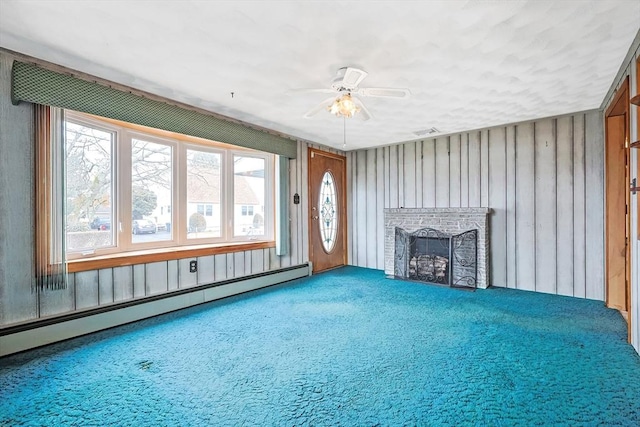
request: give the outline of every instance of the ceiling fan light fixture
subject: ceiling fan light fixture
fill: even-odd
[[[335,101],[329,106],[327,108],[328,111],[338,117],[342,116],[347,118],[353,117],[356,113],[360,111],[360,107],[356,105],[352,98],[350,93],[347,93],[335,99]]]

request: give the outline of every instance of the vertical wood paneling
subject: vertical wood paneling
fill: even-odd
[[[470,183],[469,172],[469,155],[468,134],[460,134],[461,141],[460,158],[460,180],[461,184],[460,191],[461,207],[470,207],[469,202],[469,187]]]
[[[422,162],[422,149],[422,141],[415,142],[415,163],[415,196],[416,198],[415,203],[415,207],[423,207],[423,195]],[[380,264],[380,269],[384,268],[382,264]]]
[[[299,240],[296,232],[298,229],[298,218],[300,214],[300,204],[297,205],[293,203],[293,195],[296,193],[300,194],[299,183],[297,179],[297,175],[298,159],[293,159],[289,161],[290,165],[289,175],[290,189],[291,193],[289,198],[290,220],[291,233],[290,234],[290,253],[283,257],[288,258],[287,265],[296,265],[299,251]],[[239,277],[238,270],[236,270],[234,277]],[[301,205],[305,201],[301,200]],[[244,266],[241,271],[243,272]]]
[[[392,208],[396,208],[400,207],[398,197],[399,197],[398,174],[399,165],[398,162],[398,145],[393,146],[389,147],[389,153],[390,159],[389,163],[390,167],[389,181],[389,194],[390,198],[389,207]],[[359,190],[356,182],[356,192]]]
[[[266,248],[262,250],[263,256],[262,267],[263,265],[263,271],[268,271],[271,269],[270,266],[270,252],[269,248]]]
[[[234,258],[234,254],[232,253],[227,253],[226,256],[227,261],[226,262],[226,275],[227,279],[231,279],[235,277],[235,273],[234,269],[235,265]],[[289,262],[290,258],[290,256],[281,256],[283,257],[278,257],[281,259],[282,263]],[[287,266],[290,264],[286,264]]]
[[[484,130],[480,132],[480,207],[489,207],[489,170],[491,166],[489,156],[489,143],[488,139],[489,135],[489,130]]]
[[[385,166],[384,149],[378,148],[376,152],[376,220],[377,238],[376,247],[379,248],[384,247],[384,218],[385,196],[386,188],[384,176]],[[384,252],[376,249],[377,256],[375,269],[384,269]]]
[[[449,207],[461,207],[461,159],[460,138],[460,134],[450,136],[449,148],[450,146],[449,163],[449,174],[450,178],[449,185]]]
[[[585,180],[586,190],[586,261],[586,298],[604,300],[604,153],[602,117],[598,112],[590,112],[585,115],[586,137],[585,150],[586,175]]]
[[[409,142],[402,145],[404,160],[402,171],[403,171],[403,178],[404,200],[402,204],[406,208],[411,208],[416,207],[416,169],[415,165],[416,147],[414,142]]]
[[[244,251],[244,276],[253,274],[252,264],[253,258],[252,251]]]
[[[146,264],[146,295],[152,295],[162,293],[168,291],[167,270],[167,261],[160,261]]]
[[[405,192],[404,183],[404,169],[405,165],[404,156],[404,145],[397,145],[398,165],[398,201],[399,207],[404,207],[405,199],[404,190]]]
[[[389,209],[390,205],[390,147],[383,147],[384,167],[384,172],[383,179],[385,183],[384,190],[384,207]],[[352,174],[348,176],[353,176]],[[350,223],[353,224],[353,222]]]
[[[198,271],[197,274],[197,281],[198,285],[201,285],[213,283],[215,280],[214,255],[210,255],[206,256],[198,257],[197,260]]]
[[[574,256],[573,252],[574,248],[573,203],[573,123],[571,115],[557,119],[557,144],[556,148],[557,158],[556,164],[557,182],[557,233],[556,237],[557,255],[557,294],[573,296],[574,280],[573,276],[574,268],[573,264]]]
[[[75,274],[76,309],[83,309],[99,306],[98,277],[98,270],[93,271],[79,272]]]
[[[354,166],[354,159],[355,155],[353,151],[346,154],[347,164],[347,229],[349,236],[347,240],[347,259],[349,264],[353,264],[355,259],[354,254],[354,246],[358,240],[358,234],[356,231],[353,220],[356,207],[355,198],[355,189],[356,187],[353,170]]]
[[[309,195],[308,182],[308,153],[306,144],[298,144],[298,156],[300,159],[299,167],[300,171],[301,199],[300,207],[301,215],[300,214],[299,229],[295,231],[301,240],[301,255],[298,263],[309,262],[309,222],[308,203],[303,202],[308,200]],[[262,268],[264,270],[266,265],[263,259]]]
[[[535,159],[534,128],[533,123],[524,123],[516,127],[516,180],[517,184],[516,203],[516,266],[517,288],[527,290],[535,290],[536,285],[535,217],[536,213],[535,202]]]
[[[366,216],[367,214],[367,151],[361,150],[357,152],[356,183],[356,188],[358,188],[356,204],[354,217],[363,219],[356,221],[355,225],[358,244],[356,253],[357,259],[357,264],[361,266],[367,266],[367,247],[368,243]]]
[[[516,220],[517,216],[516,205],[517,184],[516,179],[516,151],[515,126],[508,126],[506,130],[506,232],[506,248],[507,266],[506,287],[514,288],[517,287],[516,254]]]
[[[179,288],[179,269],[178,260],[169,260],[167,263],[167,286],[170,291],[175,290]]]
[[[573,269],[573,280],[574,284],[573,289],[574,297],[586,297],[586,243],[585,239],[586,223],[586,212],[585,199],[586,193],[585,178],[585,125],[584,114],[579,114],[574,116],[573,131],[573,181],[574,185],[573,192]]]
[[[227,254],[217,254],[214,258],[214,278],[216,282],[227,279]],[[273,249],[275,253],[275,248],[273,248]]]
[[[278,269],[281,267],[280,262],[280,257],[276,255],[275,248],[271,248],[269,249],[269,253],[270,269],[273,270]]]
[[[556,265],[557,261],[556,248],[557,217],[556,206],[556,159],[555,120],[547,119],[536,122],[535,127],[535,181],[536,233],[536,291],[547,293],[556,293]]]
[[[133,268],[130,266],[125,266],[121,267],[117,267],[113,268],[113,286],[114,300],[115,302],[128,300],[133,298],[134,293],[133,290]]]
[[[369,268],[376,268],[377,260],[377,216],[377,211],[376,207],[377,201],[376,175],[377,169],[376,160],[376,149],[371,149],[366,151],[366,209],[361,212],[362,218],[366,218],[366,233],[367,237],[366,256],[366,266]]]
[[[423,189],[423,207],[436,207],[436,162],[435,139],[431,139],[423,142],[422,163]]]
[[[506,241],[506,184],[507,180],[506,173],[506,131],[504,127],[491,129],[488,135],[488,163],[492,166],[488,171],[488,206],[492,207],[492,211],[490,223],[491,261],[491,285],[503,287],[507,286],[506,271],[507,262]]]
[[[469,207],[481,207],[481,151],[480,132],[476,131],[468,134],[468,148],[469,170],[468,193]]]
[[[435,143],[435,155],[436,159],[435,172],[435,183],[436,207],[449,207],[449,201],[449,137],[443,137],[437,139]]]
[[[241,277],[245,275],[245,258],[244,260],[245,253],[241,251],[233,254],[234,276],[232,277]]]
[[[179,260],[179,288],[186,288],[194,286],[197,284],[197,273],[191,273],[189,267],[189,263],[195,258],[190,258],[184,259]]]
[[[264,272],[264,253],[262,249],[260,249],[251,251],[250,261],[251,267],[251,274],[255,274]]]
[[[134,296],[134,298],[143,297],[145,296],[146,288],[146,270],[144,264],[133,265]]]
[[[99,283],[99,304],[101,305],[111,303],[114,301],[113,278],[113,272],[112,268],[99,269],[98,279]]]

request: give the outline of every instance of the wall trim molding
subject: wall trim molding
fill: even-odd
[[[138,299],[70,314],[12,326],[0,330],[0,357],[88,334],[178,310],[282,283],[311,275],[309,263],[299,265],[201,286],[177,290],[173,292]]]

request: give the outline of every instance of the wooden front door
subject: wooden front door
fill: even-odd
[[[628,80],[625,80],[605,114],[605,178],[606,200],[605,216],[606,236],[605,242],[606,274],[606,306],[620,310],[627,321],[630,307],[630,255],[629,250],[630,226],[629,191],[628,186],[629,180],[628,125],[629,109]]]
[[[309,186],[309,243],[310,257],[313,272],[318,272],[345,265],[347,261],[346,242],[347,235],[346,228],[346,161],[345,157],[309,148],[308,168]]]

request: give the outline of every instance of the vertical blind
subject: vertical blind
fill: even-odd
[[[35,258],[36,270],[35,290],[52,289],[63,289],[67,287],[68,276],[67,271],[65,219],[65,151],[63,123],[62,117],[52,117],[52,113],[60,116],[63,112],[58,109],[52,109],[47,106],[35,105],[36,140],[36,194],[37,200],[35,236],[36,244],[36,254]]]

